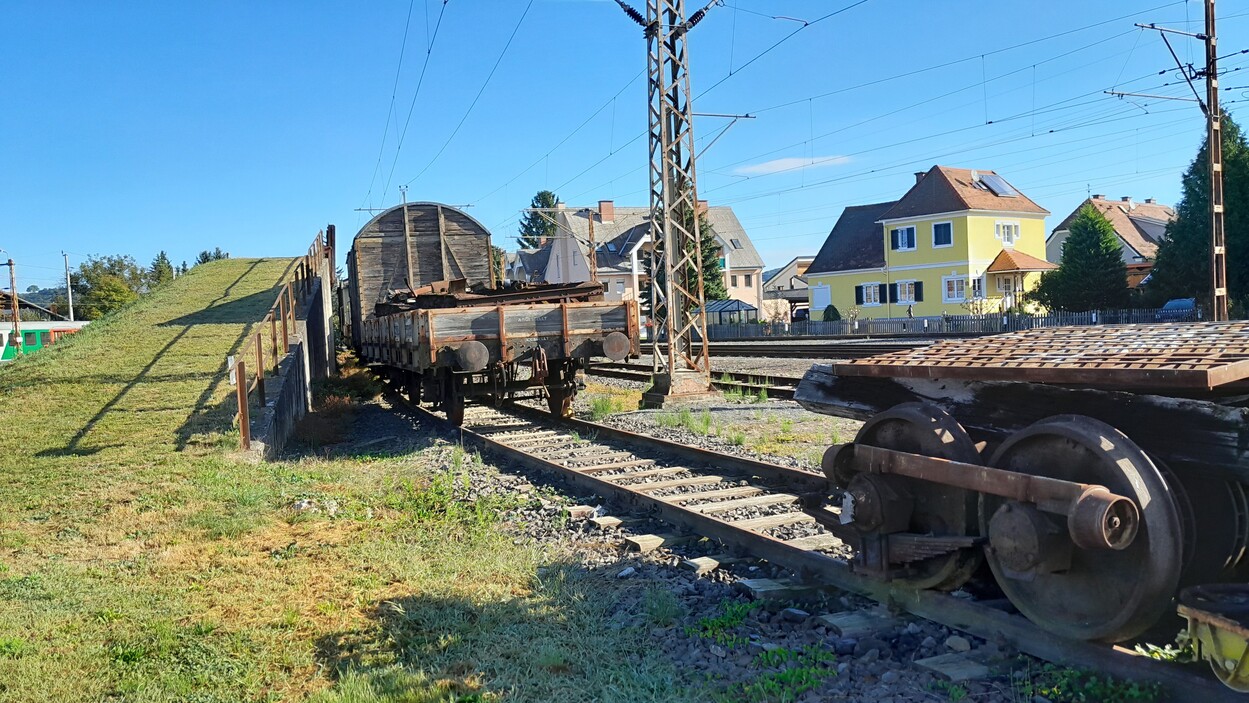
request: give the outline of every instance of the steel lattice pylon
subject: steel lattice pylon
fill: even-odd
[[[705,7],[686,20],[685,0],[647,0],[646,19],[618,0],[627,13],[645,27],[648,49],[648,63],[651,241],[650,270],[652,331],[658,340],[668,340],[666,355],[656,348],[653,358],[653,385],[644,395],[645,405],[662,405],[666,399],[704,395],[712,392],[705,319],[691,99],[686,33],[705,15]]]

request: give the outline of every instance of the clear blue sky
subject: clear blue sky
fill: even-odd
[[[295,255],[325,223],[336,223],[344,243],[368,217],[354,208],[396,203],[400,183],[409,183],[409,199],[464,205],[511,248],[518,214],[537,190],[550,187],[572,206],[610,198],[623,205],[646,205],[644,44],[639,28],[606,0],[373,0],[369,2],[162,3],[8,2],[0,12],[0,165],[0,246],[19,262],[20,286],[57,283],[63,248],[75,264],[88,254],[130,253],[146,264],[162,248],[178,263],[217,245],[237,256]],[[1090,191],[1175,202],[1181,174],[1202,139],[1204,122],[1194,103],[1121,100],[1100,93],[1107,88],[1181,96],[1189,94],[1158,35],[1133,28],[1134,20],[1200,29],[1200,1],[1019,2],[871,0],[809,27],[777,15],[812,21],[855,0],[725,0],[690,34],[696,111],[757,114],[732,126],[699,160],[701,195],[715,204],[732,204],[770,266],[816,251],[844,206],[896,198],[932,163],[996,170],[1053,213],[1051,227]],[[1223,0],[1220,54],[1249,49],[1249,7]],[[1249,93],[1249,53],[1223,60],[1225,99],[1234,116]],[[695,136],[705,145],[727,121],[699,117]],[[1181,59],[1203,61],[1200,42],[1175,38]],[[398,157],[395,149],[427,57],[428,65]]]

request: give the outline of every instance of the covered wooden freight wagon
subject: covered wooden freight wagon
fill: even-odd
[[[454,422],[462,420],[465,398],[488,396],[496,401],[510,398],[545,397],[553,413],[568,414],[578,386],[578,373],[598,356],[617,361],[638,354],[639,336],[636,301],[603,302],[603,287],[595,282],[550,285],[500,284],[493,271],[489,233],[480,223],[456,208],[435,203],[409,203],[381,213],[360,230],[349,253],[347,290],[339,297],[344,333],[363,360],[384,372],[415,401],[432,403],[443,409]]]

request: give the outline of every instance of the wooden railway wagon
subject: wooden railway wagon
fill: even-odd
[[[638,316],[635,301],[603,302],[601,284],[578,284],[549,286],[501,285],[494,279],[489,232],[473,218],[451,206],[432,203],[409,203],[383,212],[360,230],[348,255],[348,281],[339,298],[343,334],[364,361],[379,368],[415,401],[432,403],[444,410],[452,422],[461,423],[466,398],[487,396],[496,401],[521,397],[545,397],[553,413],[568,415],[579,384],[578,375],[596,356],[620,361],[639,354]]]
[[[1034,330],[971,340],[955,340],[810,369],[794,396],[808,410],[866,421],[853,442],[828,448],[823,468],[836,490],[812,514],[855,549],[855,569],[919,588],[955,589],[965,584],[985,561],[997,586],[1017,610],[1043,628],[1069,638],[1118,642],[1135,638],[1169,619],[1181,589],[1193,587],[1186,616],[1193,620],[1191,603],[1229,589],[1209,584],[1232,584],[1233,611],[1249,613],[1249,454],[1249,322],[1209,322]],[[1224,682],[1241,689],[1249,687],[1249,661],[1242,629],[1233,656],[1203,653]]]

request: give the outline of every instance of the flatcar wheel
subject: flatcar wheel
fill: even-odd
[[[1018,610],[1044,629],[1071,639],[1118,642],[1142,633],[1170,608],[1183,564],[1182,521],[1172,490],[1158,468],[1137,445],[1113,427],[1090,417],[1067,415],[1044,419],[1009,437],[992,457],[991,466],[1022,473],[1103,486],[1134,501],[1140,512],[1140,530],[1126,549],[1083,550],[1072,543],[1063,518],[1040,513],[1025,505],[995,496],[980,496],[980,531],[990,536],[987,559],[1000,587]],[[1039,526],[1040,540],[1015,540],[1019,524]],[[1006,544],[1030,544],[1037,548],[1021,561],[1019,550],[1005,550]],[[1021,520],[1021,515],[1030,516],[1030,522]]]
[[[855,439],[856,443],[975,464],[982,462],[974,443],[960,424],[940,407],[922,403],[906,403],[874,416],[861,429]],[[898,482],[907,486],[915,500],[908,531],[939,536],[964,536],[976,534],[976,494],[965,490],[913,479],[902,479]],[[963,549],[909,564],[908,572],[892,579],[897,583],[914,588],[952,590],[966,582],[983,560],[978,550]]]

